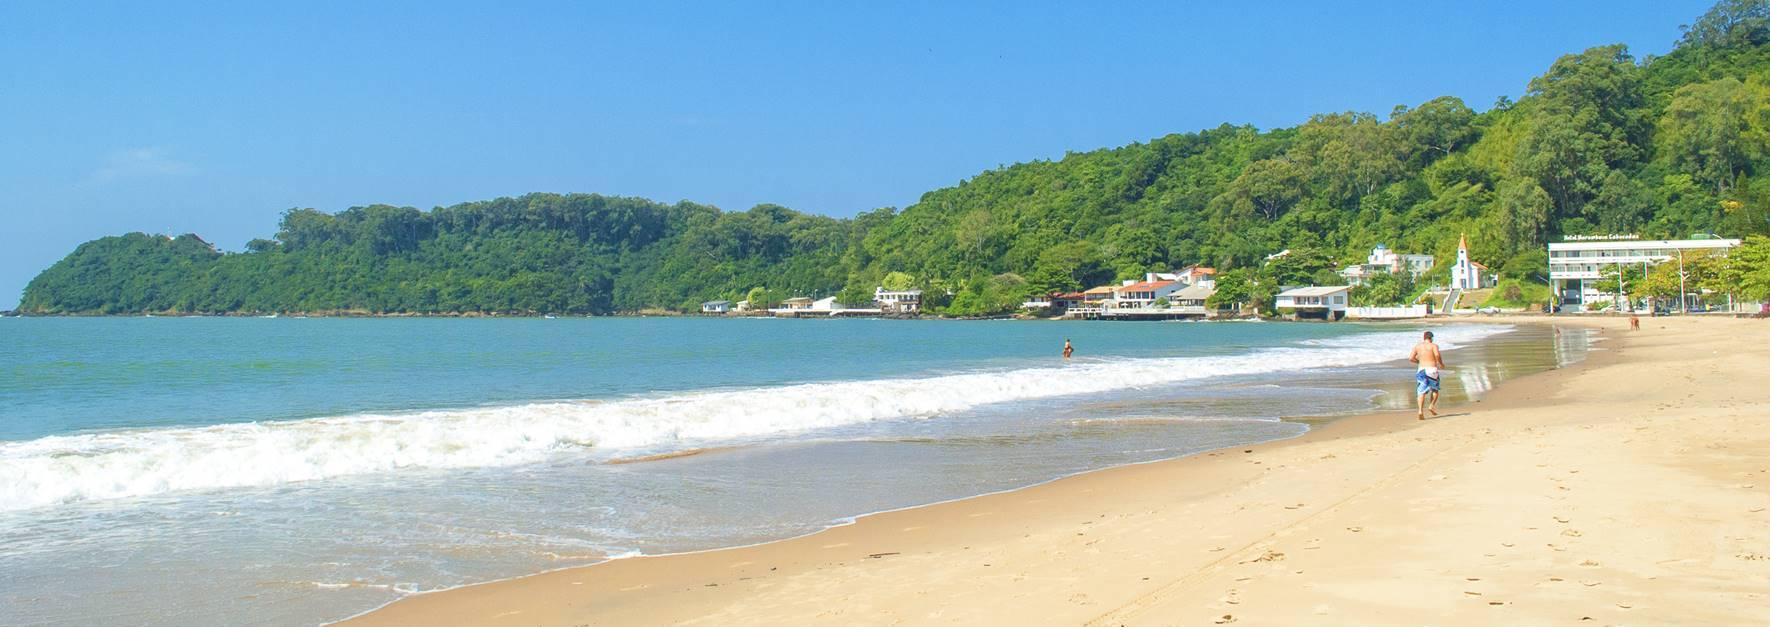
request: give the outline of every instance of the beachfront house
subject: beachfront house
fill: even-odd
[[[1113,286],[1098,286],[1082,291],[1084,302],[1090,305],[1100,306],[1105,304],[1112,300],[1116,288]]]
[[[789,298],[784,300],[780,309],[795,311],[808,310],[812,309],[813,299],[801,296]]]
[[[1646,273],[1651,266],[1698,254],[1725,254],[1728,250],[1741,244],[1741,239],[1641,240],[1631,235],[1601,237],[1568,237],[1567,241],[1548,244],[1550,284],[1563,312],[1580,312],[1592,305],[1615,304],[1620,298],[1615,292],[1602,292],[1596,289],[1604,269],[1620,270],[1636,277]],[[1677,308],[1685,311],[1694,305],[1694,294],[1687,294],[1683,306]],[[1693,292],[1694,287],[1685,286]]]
[[[1377,244],[1368,257],[1365,263],[1348,266],[1338,273],[1353,286],[1362,285],[1365,279],[1379,273],[1400,274],[1404,272],[1416,278],[1433,267],[1435,260],[1434,255],[1416,254],[1400,254],[1390,249],[1383,244]]]
[[[1171,308],[1183,313],[1195,313],[1208,316],[1214,313],[1208,306],[1206,302],[1215,291],[1214,282],[1210,285],[1198,284],[1190,285],[1173,293],[1169,297]]]
[[[878,307],[883,313],[892,314],[915,313],[919,311],[922,294],[922,290],[888,290],[882,287],[876,287],[874,300]]]
[[[1313,286],[1294,288],[1282,291],[1276,298],[1275,307],[1281,310],[1287,309],[1294,310],[1298,317],[1311,317],[1338,320],[1344,317],[1347,308],[1350,286]]]
[[[724,314],[732,311],[732,302],[728,300],[716,300],[705,302],[701,304],[701,312],[709,314]]]
[[[1159,280],[1129,281],[1114,290],[1114,307],[1121,309],[1142,308],[1153,307],[1155,300],[1166,298],[1183,287],[1177,280]]]
[[[1072,307],[1084,304],[1086,297],[1083,292],[1065,292],[1061,293],[1055,293],[1050,296],[1051,307],[1056,311],[1064,311]]]

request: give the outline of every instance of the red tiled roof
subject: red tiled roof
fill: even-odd
[[[1176,281],[1164,280],[1146,281],[1120,287],[1115,289],[1115,292],[1136,292],[1147,291],[1152,292],[1167,286],[1176,284]]]

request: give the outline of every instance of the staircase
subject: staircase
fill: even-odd
[[[1441,311],[1445,315],[1450,315],[1454,314],[1454,308],[1462,293],[1461,289],[1452,288],[1446,297]]]

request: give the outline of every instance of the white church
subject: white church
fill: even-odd
[[[1497,282],[1497,277],[1484,266],[1471,260],[1468,255],[1466,235],[1460,235],[1456,260],[1451,269],[1450,289],[1469,290],[1493,287]]]

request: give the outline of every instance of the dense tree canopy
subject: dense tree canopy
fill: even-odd
[[[1232,125],[992,170],[922,196],[916,204],[835,220],[764,204],[743,212],[593,195],[537,194],[423,210],[377,205],[330,214],[305,208],[286,212],[274,239],[252,239],[241,253],[220,253],[194,237],[168,238],[134,234],[89,242],[35,279],[26,290],[21,310],[46,313],[342,311],[381,312],[614,312],[658,308],[696,311],[699,302],[719,298],[767,303],[798,294],[864,301],[882,283],[923,288],[931,310],[970,315],[1012,310],[1026,293],[1076,289],[1197,263],[1233,270],[1234,302],[1262,302],[1276,282],[1318,282],[1328,269],[1359,261],[1374,244],[1448,259],[1465,232],[1474,258],[1515,280],[1541,280],[1544,242],[1569,234],[1637,233],[1645,237],[1682,237],[1701,232],[1744,238],[1770,229],[1770,0],[1724,0],[1690,26],[1674,51],[1641,61],[1621,45],[1601,46],[1554,60],[1521,97],[1478,113],[1453,96],[1395,109],[1386,120],[1362,111],[1316,115],[1298,127],[1265,131]]]

